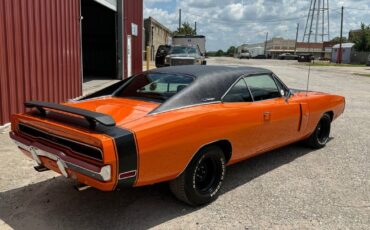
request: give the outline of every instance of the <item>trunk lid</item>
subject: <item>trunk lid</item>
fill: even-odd
[[[139,100],[118,98],[110,97],[101,98],[82,101],[65,103],[64,105],[78,108],[91,111],[108,115],[112,116],[115,121],[117,126],[123,125],[125,124],[141,118],[145,116],[150,112],[159,106],[160,104],[152,102],[141,101]]]

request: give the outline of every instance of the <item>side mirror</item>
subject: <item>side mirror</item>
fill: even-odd
[[[293,92],[290,90],[286,93],[284,94],[286,94],[285,96],[285,100],[288,104],[289,99],[293,96]]]

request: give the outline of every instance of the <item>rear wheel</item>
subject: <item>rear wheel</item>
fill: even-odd
[[[209,203],[217,199],[226,171],[225,160],[224,154],[221,149],[216,146],[211,146],[205,148],[199,152],[196,156],[190,163],[184,172],[176,179],[170,182],[170,188],[175,197],[188,204],[193,206],[197,206]]]
[[[317,149],[325,147],[325,146],[329,140],[330,133],[331,129],[331,118],[329,114],[324,114],[322,118],[320,120],[314,132],[305,142],[308,146],[312,148]]]

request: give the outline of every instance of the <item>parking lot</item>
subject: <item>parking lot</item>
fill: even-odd
[[[177,201],[171,194],[166,184],[137,188],[105,193],[92,189],[79,193],[73,189],[74,182],[52,172],[38,173],[33,170],[34,163],[20,154],[7,136],[6,130],[0,136],[0,229],[145,229],[149,228],[162,229],[265,229],[269,228],[302,229],[370,229],[370,77],[357,76],[357,74],[370,74],[370,67],[312,67],[310,85],[311,90],[333,93],[346,96],[346,113],[333,124],[331,138],[326,148],[314,151],[297,144],[286,147],[229,167],[221,196],[216,202],[201,208],[192,208]],[[306,89],[308,66],[291,61],[263,60],[241,60],[229,58],[213,58],[207,61],[211,65],[245,65],[263,67],[273,70],[290,88]]]

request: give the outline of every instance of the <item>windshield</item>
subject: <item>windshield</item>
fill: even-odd
[[[116,94],[117,97],[128,98],[134,98],[148,100],[158,102],[164,102],[178,93],[184,89],[194,81],[194,77],[183,75],[168,74],[156,73],[151,73],[147,74],[143,74],[135,77],[122,89]]]
[[[173,47],[170,52],[170,54],[196,54],[197,52],[196,48],[191,47],[179,46],[177,47]]]

